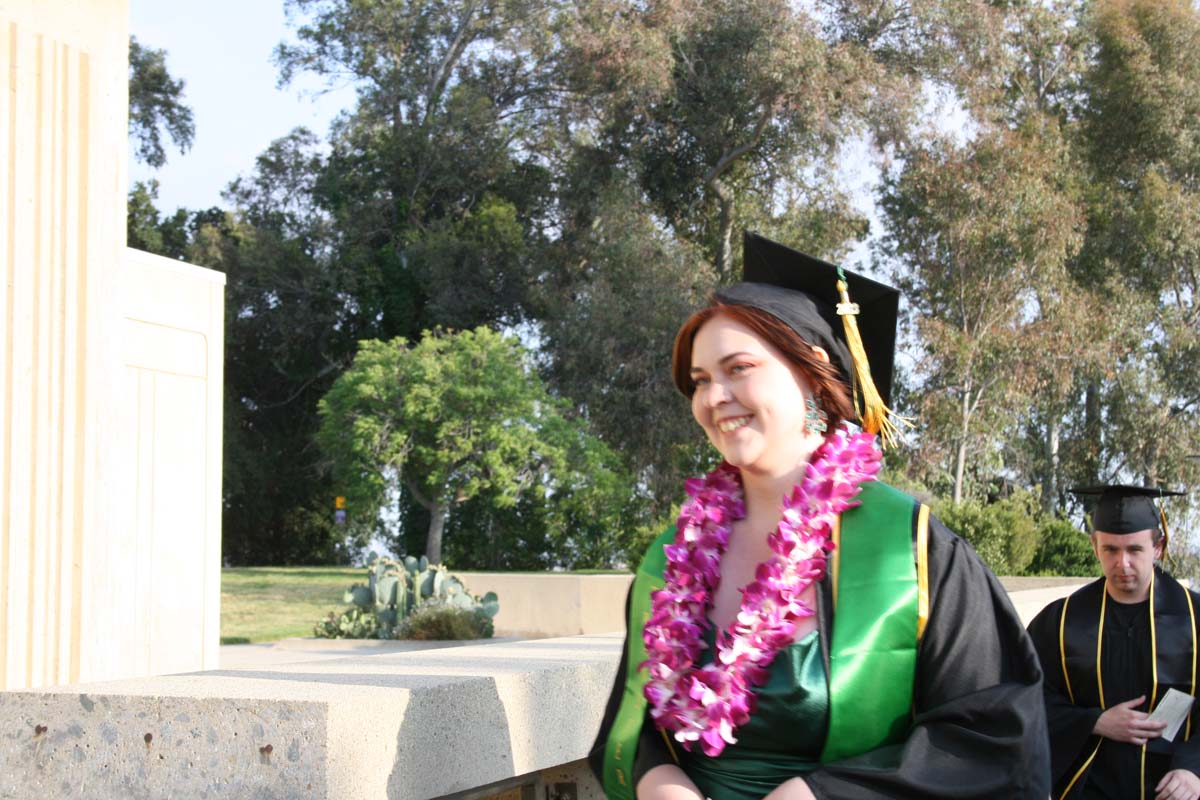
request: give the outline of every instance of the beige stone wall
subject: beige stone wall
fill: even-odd
[[[135,254],[125,269],[128,0],[0,0],[0,356],[0,688],[28,687],[215,666],[219,552],[220,404],[220,284],[169,264],[153,281]],[[152,285],[167,301],[160,309],[142,289]],[[185,313],[173,298],[189,296],[198,310]]]
[[[486,572],[455,572],[471,593],[480,596],[490,591],[496,592],[500,602],[500,609],[495,621],[496,634],[502,636],[570,636],[582,634],[599,634],[625,630],[624,605],[633,574],[595,575],[579,575],[544,573],[533,574]]]
[[[119,383],[121,399],[113,418],[113,428],[122,433],[109,456],[122,477],[112,485],[121,516],[109,532],[101,564],[96,564],[94,591],[110,599],[88,610],[95,631],[120,630],[119,647],[102,635],[93,643],[96,654],[104,654],[111,675],[148,675],[218,667],[219,636],[224,274],[127,248],[121,274],[120,306],[123,310]]]

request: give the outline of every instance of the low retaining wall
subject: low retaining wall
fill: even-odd
[[[560,786],[562,797],[600,798],[599,790],[580,762],[588,749],[612,681],[621,643],[619,636],[548,639],[283,665],[272,669],[225,670],[0,694],[0,798],[299,798],[388,798],[406,800],[447,797],[524,797],[536,786]]]
[[[538,636],[568,636],[623,631],[625,626],[623,615],[625,597],[632,579],[632,574],[608,575],[575,575],[463,572],[457,574],[472,593],[478,595],[494,590],[500,599],[500,610],[495,621],[497,635],[529,637]],[[1093,578],[1063,578],[1061,583],[1045,585],[1055,579],[1000,578],[1025,624],[1048,603],[1071,592]]]
[[[632,580],[632,574],[601,575],[582,575],[543,573],[532,574],[480,572],[455,572],[472,594],[481,595],[493,590],[500,599],[500,609],[495,621],[496,635],[515,636],[568,636],[624,631],[625,623],[622,617],[626,595]]]
[[[0,798],[74,798],[135,800],[155,798],[389,798],[393,800],[601,800],[601,791],[582,760],[590,746],[610,688],[622,643],[619,632],[339,658],[222,670],[0,694]],[[588,614],[596,576],[561,576],[587,579],[558,585],[579,601],[569,624],[621,625],[619,607],[615,618]],[[1068,585],[1011,592],[1010,596],[1026,623],[1047,603],[1078,588]],[[529,602],[534,611],[566,600],[539,591]],[[623,599],[624,591],[614,580],[603,586]],[[522,608],[511,600],[522,593],[510,590],[510,614]]]

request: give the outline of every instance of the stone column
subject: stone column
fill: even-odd
[[[156,497],[172,498],[173,488],[147,490],[139,482],[138,452],[147,452],[143,434],[180,425],[200,426],[211,444],[211,399],[200,418],[145,425],[129,369],[143,368],[130,320],[145,320],[125,307],[140,296],[122,284],[136,271],[126,267],[125,216],[127,142],[128,0],[0,0],[0,565],[0,689],[135,676],[172,667],[195,669],[216,665],[216,606],[219,596],[219,521],[209,519],[204,548],[209,565],[170,555],[169,519],[156,520],[155,536],[144,535],[138,511]],[[211,608],[171,619],[179,633],[152,646],[192,654],[173,663],[148,652],[147,632],[166,628],[145,615],[157,613],[154,590],[165,591],[172,585],[198,590],[188,606]],[[193,458],[217,468],[200,485],[207,497],[220,497],[220,294],[216,302],[216,367],[204,356],[205,376],[217,386],[215,454],[206,444]],[[207,570],[205,581],[185,580],[188,571]],[[152,476],[168,483],[176,479],[166,470]],[[213,299],[201,291],[197,300],[210,309]],[[184,510],[201,507],[211,515],[213,504],[207,500]]]

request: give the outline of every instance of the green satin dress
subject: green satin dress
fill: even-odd
[[[818,631],[814,630],[778,654],[771,665],[768,681],[756,689],[757,707],[749,722],[735,730],[736,744],[727,746],[718,757],[707,757],[697,745],[692,752],[677,748],[682,767],[704,795],[715,800],[759,800],[783,782],[818,767],[828,723],[829,696]],[[715,634],[711,626],[706,634],[707,646],[701,657],[701,664],[712,663]]]

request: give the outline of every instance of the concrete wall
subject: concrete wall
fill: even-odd
[[[276,797],[489,800],[598,800],[603,794],[582,761],[592,743],[619,658],[621,633],[512,642],[269,665],[32,691],[0,693],[0,797],[52,795],[59,798]],[[1077,586],[1054,586],[1013,593],[1024,619]]]
[[[625,627],[623,616],[625,599],[633,574],[609,575],[575,575],[468,572],[455,572],[470,592],[480,596],[493,590],[500,599],[500,610],[495,620],[496,634],[504,636],[566,636],[623,631]]]
[[[621,644],[620,636],[547,639],[163,677],[0,694],[0,797],[39,797],[135,800],[142,798],[387,798],[407,800],[447,797],[528,797],[522,786],[573,782],[575,800],[600,799],[595,783],[579,763],[591,745],[610,688]],[[550,795],[539,790],[536,797],[571,797],[570,793]]]
[[[121,278],[122,336],[122,398],[113,425],[124,434],[115,447],[124,479],[116,483],[123,520],[109,532],[103,571],[119,593],[108,606],[91,609],[94,623],[107,630],[121,630],[119,646],[97,640],[96,649],[108,656],[110,676],[147,675],[218,667],[219,646],[224,274],[127,248]]]
[[[456,572],[471,593],[478,595],[494,590],[500,599],[500,611],[495,621],[497,636],[570,636],[584,634],[600,634],[625,630],[624,601],[632,578],[631,574],[609,575],[573,575],[470,572]],[[1092,578],[1063,578],[1051,585],[1034,588],[1021,588],[1028,579],[1001,578],[1007,585],[1013,585],[1008,594],[1024,623],[1028,624],[1036,613],[1051,601],[1067,595]]]
[[[216,666],[219,549],[220,409],[221,375],[220,280],[169,262],[156,263],[125,248],[128,8],[126,0],[0,0],[0,340],[0,689],[142,675],[163,670]]]

